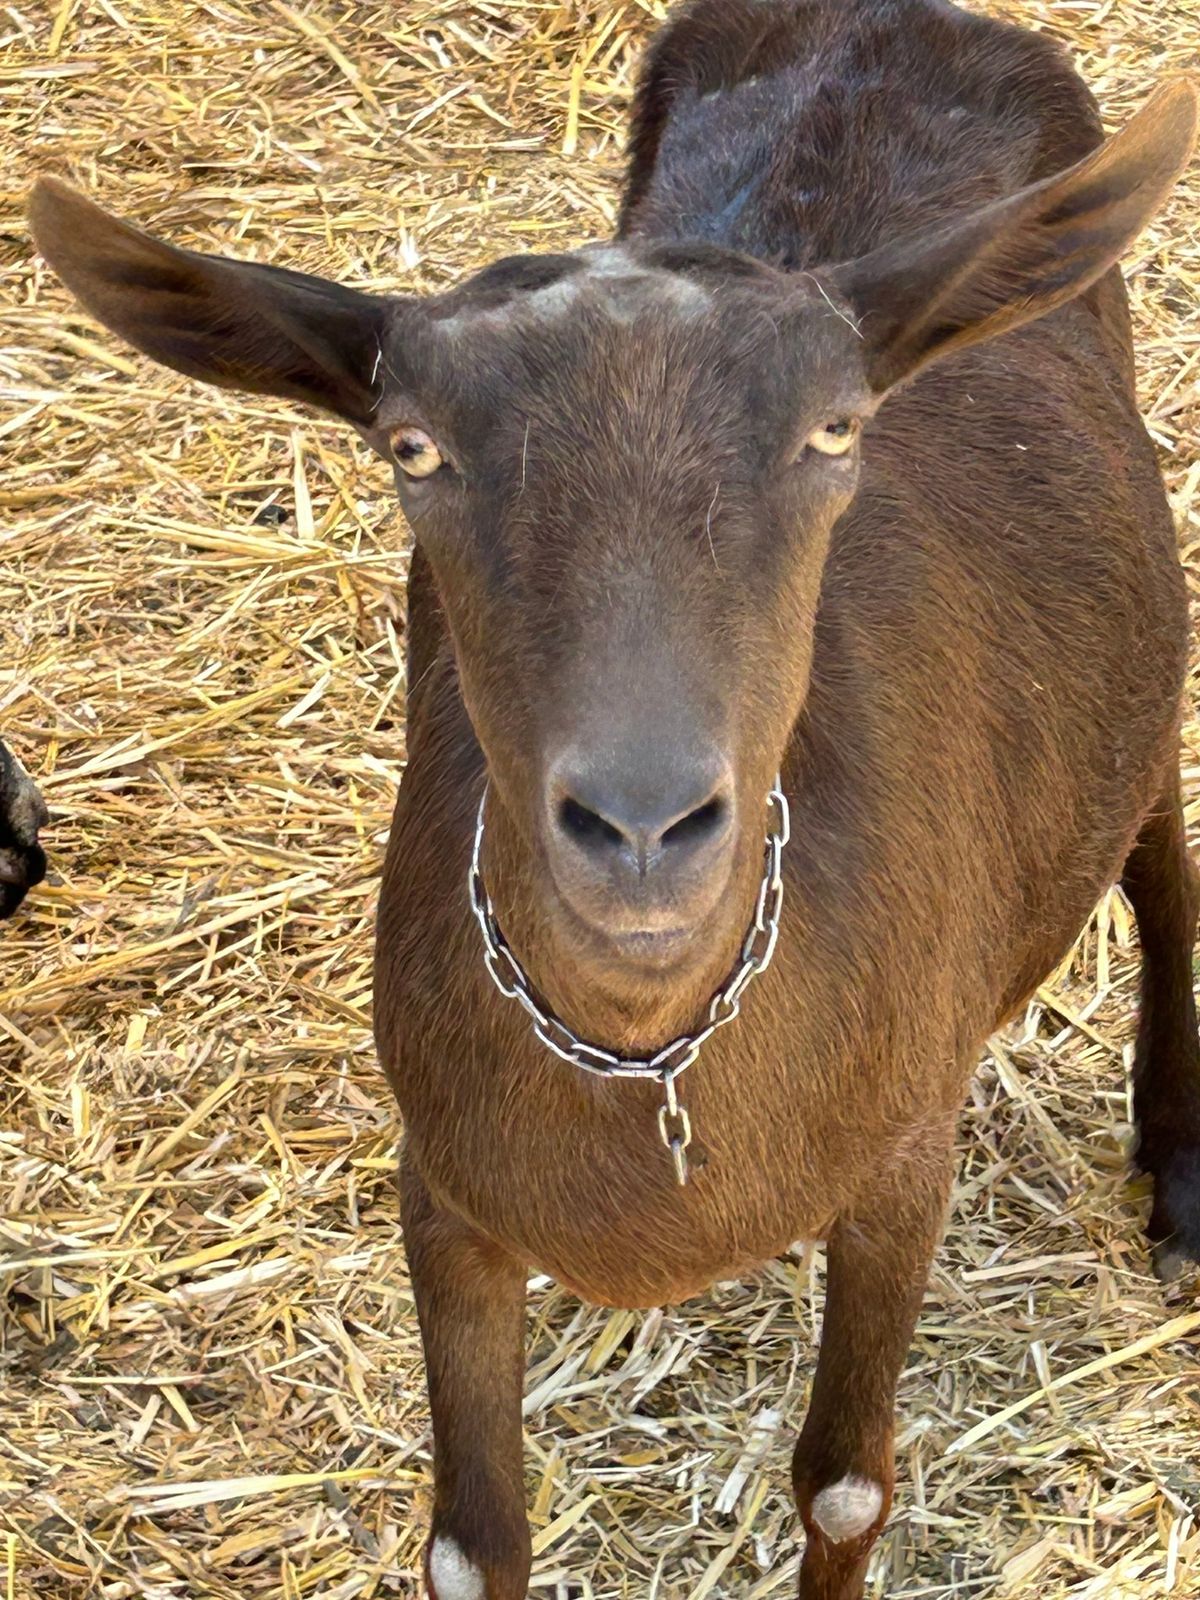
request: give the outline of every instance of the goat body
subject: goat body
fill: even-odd
[[[393,823],[379,908],[375,1008],[378,1049],[405,1118],[400,1204],[431,1389],[436,1481],[427,1579],[436,1600],[521,1600],[530,1576],[520,1425],[525,1279],[531,1263],[601,1304],[644,1306],[679,1299],[807,1238],[828,1240],[827,1302],[820,1356],[793,1477],[808,1540],[799,1583],[805,1600],[856,1600],[892,1498],[894,1395],[951,1187],[955,1119],[982,1046],[1068,951],[1101,893],[1119,876],[1136,911],[1143,947],[1143,1001],[1134,1077],[1140,1163],[1155,1179],[1149,1231],[1163,1270],[1200,1259],[1200,1058],[1190,964],[1198,900],[1181,817],[1177,739],[1188,639],[1186,595],[1167,500],[1135,399],[1129,315],[1116,260],[1169,192],[1195,135],[1195,96],[1170,86],[1108,144],[1089,93],[1052,42],[932,0],[692,0],[651,46],[634,105],[632,155],[617,239],[565,255],[516,257],[428,300],[367,295],[300,274],[186,252],[152,239],[49,181],[34,196],[37,242],[91,310],[156,359],[208,381],[310,401],[347,418],[390,462],[415,535],[408,605],[408,765]],[[475,909],[514,954],[505,984],[609,1053],[643,1058],[700,1027],[736,972],[763,878],[764,799],[778,770],[792,813],[775,958],[677,1084],[588,1075],[549,1051],[487,971]],[[667,1159],[659,1122],[662,1093],[686,1093],[686,1121]],[[466,893],[480,817],[480,875]]]

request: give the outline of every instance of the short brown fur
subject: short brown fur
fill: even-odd
[[[891,1498],[893,1398],[952,1181],[954,1120],[982,1045],[1068,950],[1101,892],[1121,875],[1143,931],[1144,995],[1135,1080],[1141,1163],[1156,1179],[1150,1232],[1164,1268],[1200,1258],[1200,1059],[1190,973],[1197,896],[1180,813],[1177,738],[1188,616],[1170,514],[1133,394],[1129,323],[1115,259],[1164,196],[1191,147],[1195,100],[1177,86],[1106,147],[1090,95],[1051,43],[929,0],[697,0],[680,8],[650,52],[639,88],[618,253],[503,262],[433,303],[385,302],[298,277],[172,252],[56,187],[39,190],[34,225],[43,250],[96,313],[157,358],[213,381],[306,398],[351,419],[390,459],[398,429],[420,428],[446,460],[426,486],[396,475],[417,535],[409,593],[409,760],[385,867],[377,943],[376,1038],[406,1121],[400,1200],[428,1367],[437,1463],[430,1581],[444,1600],[521,1600],[529,1576],[520,1433],[523,1289],[530,1263],[604,1304],[644,1305],[682,1298],[805,1237],[829,1240],[829,1289],[821,1356],[793,1473],[808,1539],[799,1588],[809,1600],[856,1600]],[[611,930],[646,893],[575,879],[548,785],[563,746],[618,750],[665,792],[701,734],[729,767],[720,891],[676,958],[659,960]],[[760,872],[764,793],[779,763],[794,822],[777,959],[686,1077],[694,1175],[679,1188],[658,1138],[656,1085],[588,1079],[549,1054],[487,977],[465,887],[477,805],[490,775],[485,873],[505,930],[539,992],[587,1039],[643,1051],[694,1025],[737,953]],[[837,406],[866,424],[861,451],[834,468],[795,449]],[[877,1486],[863,1525],[845,1534],[813,1502],[848,1477]],[[686,872],[655,909],[692,904]]]

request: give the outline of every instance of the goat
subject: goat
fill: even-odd
[[[0,920],[10,917],[19,907],[30,889],[44,879],[47,865],[45,852],[39,841],[40,830],[49,822],[49,815],[40,792],[18,759],[0,739]]]
[[[1090,94],[1052,41],[933,0],[691,0],[651,46],[636,94],[630,169],[616,239],[562,254],[509,258],[428,299],[367,295],[298,273],[168,247],[46,179],[32,201],[37,245],[88,309],[144,353],[207,382],[309,402],[348,420],[390,464],[415,540],[408,590],[408,761],[387,852],[378,918],[375,998],[378,1050],[404,1116],[400,1210],[428,1371],[436,1475],[426,1580],[436,1600],[519,1600],[530,1574],[520,1420],[525,1282],[531,1262],[594,1302],[631,1307],[675,1301],[809,1237],[829,1244],[824,1336],[792,1475],[807,1539],[799,1583],[805,1600],[856,1600],[892,1498],[894,1397],[952,1184],[955,1118],[982,1046],[1069,950],[1100,894],[1119,876],[1142,933],[1143,998],[1134,1075],[1140,1163],[1155,1180],[1149,1231],[1163,1271],[1200,1259],[1200,1055],[1190,967],[1198,897],[1179,804],[1178,726],[1189,629],[1184,585],[1162,481],[1135,403],[1130,322],[1117,260],[1169,194],[1195,139],[1196,95],[1171,84],[1107,144]]]

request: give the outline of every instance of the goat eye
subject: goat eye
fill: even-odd
[[[856,442],[861,431],[861,424],[857,419],[843,418],[824,424],[813,431],[806,441],[809,447],[825,455],[838,456],[847,454]]]
[[[396,460],[403,472],[409,477],[415,480],[428,478],[444,464],[444,459],[436,443],[424,430],[414,427],[403,427],[395,431],[390,438],[391,447]]]

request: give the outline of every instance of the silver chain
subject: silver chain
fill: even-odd
[[[710,999],[706,1023],[697,1033],[681,1035],[650,1057],[623,1057],[580,1039],[564,1022],[539,1004],[529,981],[500,928],[482,876],[481,853],[485,830],[486,786],[480,800],[468,883],[471,906],[482,931],[485,966],[500,993],[517,1001],[531,1018],[535,1037],[559,1058],[586,1073],[607,1078],[656,1079],[663,1085],[664,1101],[658,1117],[661,1140],[672,1158],[678,1184],[688,1182],[687,1150],[693,1138],[689,1114],[678,1098],[676,1079],[694,1063],[708,1038],[739,1015],[743,993],[754,976],[766,970],[775,954],[783,899],[782,853],[790,837],[790,811],[778,777],[766,803],[776,808],[779,819],[766,835],[764,869],[753,917],[743,942],[739,962],[723,987]]]

